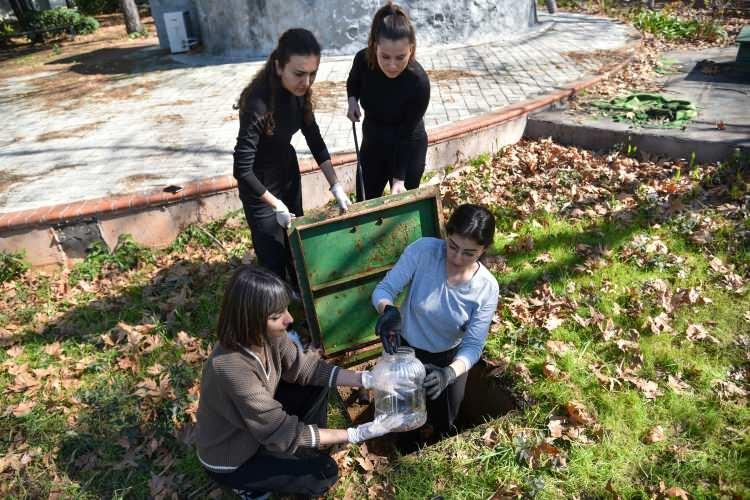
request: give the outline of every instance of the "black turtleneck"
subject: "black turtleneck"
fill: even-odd
[[[347,82],[347,97],[357,97],[365,113],[363,128],[365,139],[386,147],[392,147],[395,156],[393,177],[403,179],[408,167],[405,162],[413,155],[406,154],[406,149],[411,147],[410,143],[416,140],[426,140],[426,134],[423,118],[428,106],[430,97],[430,84],[428,76],[422,67],[416,60],[409,63],[406,69],[396,78],[388,78],[379,67],[370,68],[367,62],[366,48],[356,54]]]

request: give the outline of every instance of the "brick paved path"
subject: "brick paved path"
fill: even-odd
[[[70,89],[71,104],[64,99],[52,102],[34,87],[44,75],[39,73],[0,80],[0,114],[4,133],[0,134],[0,213],[146,190],[231,173],[231,155],[239,123],[231,105],[262,62],[234,62],[202,56],[179,56],[169,63],[150,67],[119,79],[109,80],[91,96],[72,85]],[[540,16],[541,24],[519,38],[459,46],[419,48],[418,59],[431,76],[432,98],[425,119],[428,130],[454,121],[475,116],[563,87],[568,83],[595,73],[602,63],[601,51],[620,49],[632,39],[633,31],[622,24],[601,18],[567,14]],[[324,57],[314,88],[317,95],[316,116],[330,152],[352,151],[351,123],[345,117],[345,83],[352,57]],[[293,140],[301,158],[310,154],[301,135]],[[158,47],[144,49],[158,54]]]

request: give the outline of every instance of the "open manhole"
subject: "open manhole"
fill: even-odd
[[[517,399],[505,378],[499,378],[491,373],[494,368],[481,359],[469,372],[464,398],[455,425],[458,433],[504,415],[517,407]],[[356,425],[370,421],[374,418],[374,404],[367,399],[366,391],[341,386],[338,390],[337,410],[341,412],[348,425]],[[403,440],[398,440],[399,434],[392,434],[368,442],[368,451],[376,455],[394,457],[398,454],[410,453],[420,446],[433,444],[441,438],[435,435],[421,442],[415,442],[413,446],[404,446]],[[370,369],[374,362],[370,362],[351,368],[358,370]]]

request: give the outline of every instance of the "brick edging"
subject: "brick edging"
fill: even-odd
[[[171,194],[159,189],[146,192],[85,200],[14,212],[0,214],[0,233],[9,232],[36,226],[48,226],[99,215],[134,210],[154,206],[172,204],[206,195],[234,189],[237,185],[236,180],[231,176],[220,176],[186,183],[179,193]],[[619,71],[635,57],[631,52],[626,59],[612,65],[590,78],[575,81],[565,88],[540,97],[523,101],[483,115],[462,120],[434,129],[428,133],[428,145],[434,145],[509,121],[568,98],[576,93],[597,83]],[[350,164],[356,162],[356,155],[352,152],[333,154],[331,159],[334,166]],[[300,171],[303,175],[319,169],[313,158],[300,160]],[[639,40],[628,44],[617,51],[629,52],[641,45]]]

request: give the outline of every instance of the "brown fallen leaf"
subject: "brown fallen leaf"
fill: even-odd
[[[534,260],[535,263],[547,263],[552,262],[552,258],[550,254],[547,252],[545,252],[536,257]]]
[[[665,435],[664,430],[662,426],[658,425],[650,429],[643,441],[647,444],[651,444],[665,440]]]
[[[584,426],[593,424],[595,420],[588,412],[585,406],[581,402],[575,401],[571,401],[566,404],[566,410],[570,422],[574,425],[582,425]]]
[[[10,407],[9,409],[13,415],[15,417],[19,418],[30,414],[37,403],[32,400],[28,400],[15,405]]]
[[[671,499],[672,498],[678,498],[682,500],[689,500],[689,496],[687,492],[683,489],[679,487],[672,487],[664,491],[664,495]]]
[[[13,346],[6,350],[6,354],[11,358],[15,358],[21,355],[24,351],[23,347],[16,345],[17,346]]]
[[[59,359],[61,356],[61,346],[60,342],[55,342],[44,347],[44,352],[53,357]]]
[[[525,383],[529,384],[533,383],[533,378],[532,380],[531,374],[527,366],[523,362],[519,362],[514,364],[513,370],[515,375],[519,376]]]
[[[655,317],[649,317],[643,327],[648,327],[656,335],[664,333],[668,333],[672,331],[672,329],[669,323],[669,318],[666,313],[662,312],[662,313]]]
[[[572,345],[566,342],[553,340],[549,340],[546,342],[546,346],[550,353],[554,355],[560,355],[564,354],[572,349]]]
[[[550,314],[545,321],[543,326],[547,331],[552,332],[563,324],[565,320],[560,318],[553,314]]]
[[[563,429],[562,420],[558,418],[552,418],[548,424],[548,428],[550,432],[550,436],[554,439],[562,437],[563,433]]]
[[[559,369],[554,362],[549,361],[544,363],[542,367],[542,372],[547,379],[554,380],[559,380],[561,373]]]
[[[510,500],[523,498],[523,494],[522,489],[517,485],[513,483],[507,485],[501,484],[499,485],[494,493],[488,500]]]
[[[497,443],[496,434],[497,434],[494,428],[488,427],[482,436],[482,440],[485,445],[489,447],[493,446]]]
[[[691,341],[707,340],[716,344],[719,344],[719,340],[709,334],[703,326],[699,324],[691,324],[687,327],[686,334],[686,338]]]
[[[691,392],[691,387],[687,383],[680,379],[678,374],[677,378],[669,374],[667,384],[675,393],[680,394]]]

